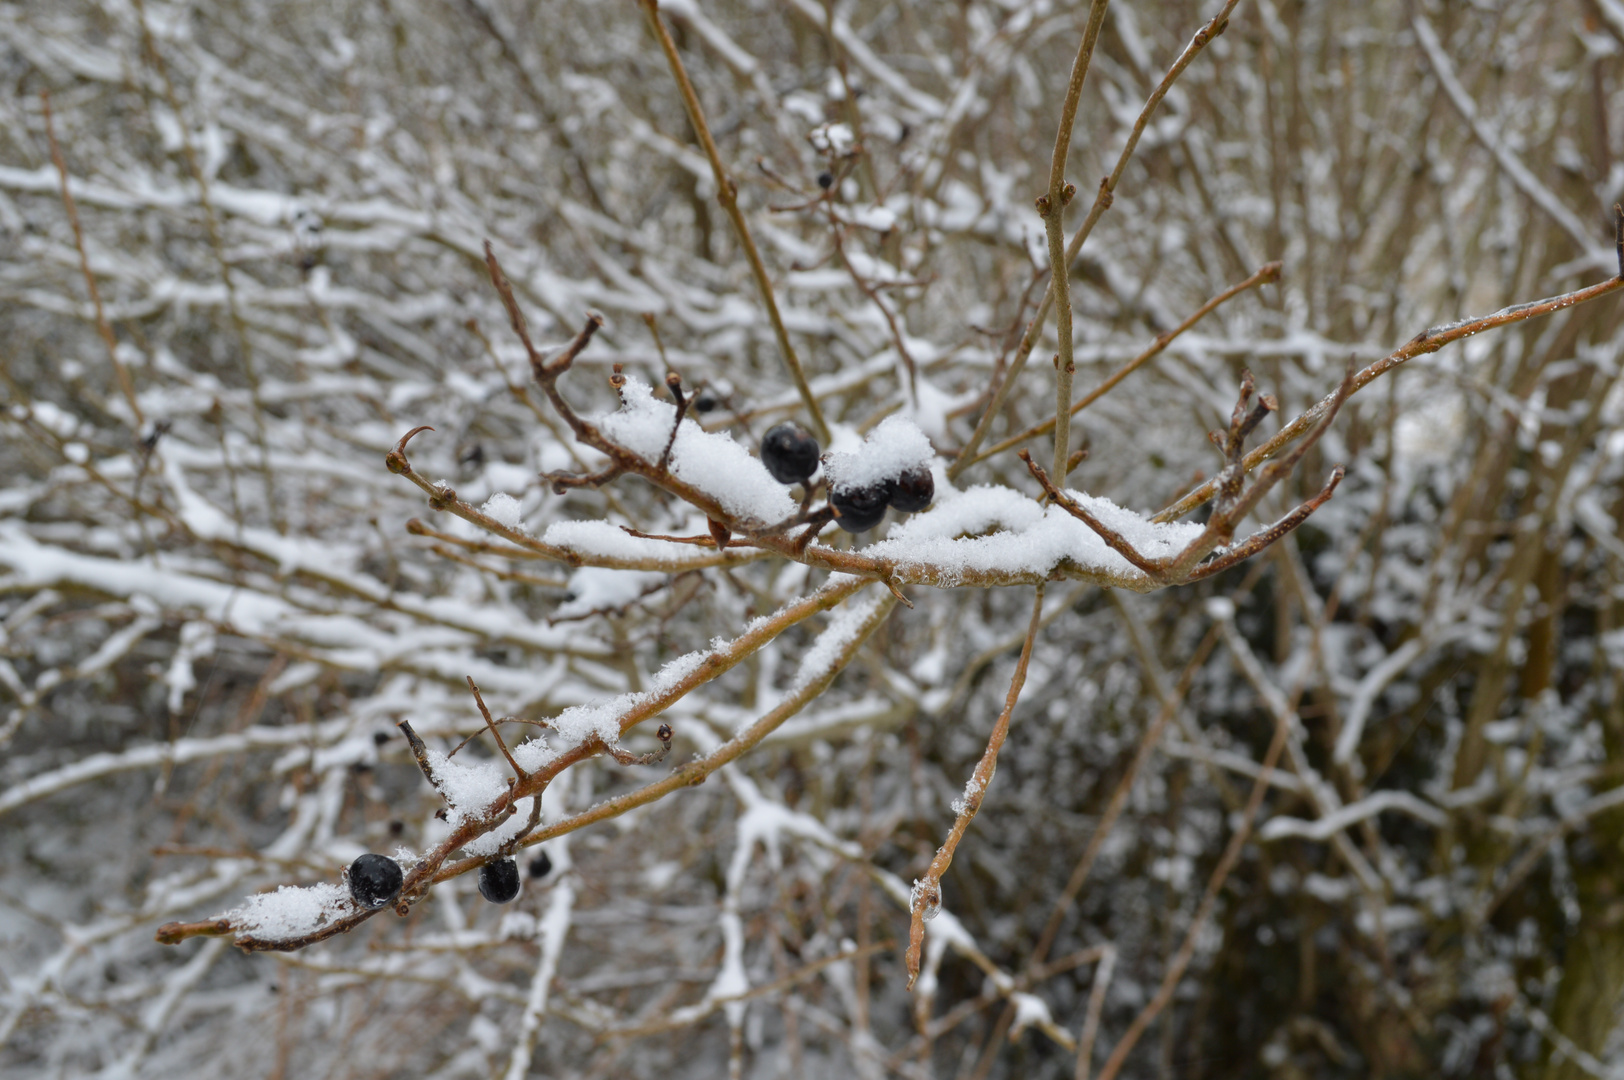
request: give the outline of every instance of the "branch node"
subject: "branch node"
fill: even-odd
[[[432,426],[421,425],[412,429],[402,436],[394,448],[385,457],[386,466],[390,472],[399,475],[411,474],[412,470],[406,455],[407,444],[413,437],[422,432],[435,430]]]

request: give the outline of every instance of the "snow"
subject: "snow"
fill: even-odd
[[[455,761],[431,747],[426,753],[435,786],[447,803],[447,824],[453,832],[466,823],[484,818],[487,813],[508,791],[508,777],[504,767],[491,762],[469,765]]]
[[[871,431],[860,447],[853,452],[831,452],[825,456],[825,470],[831,485],[844,488],[863,488],[896,478],[906,471],[918,467],[928,467],[935,455],[929,440],[911,418],[893,413]]]
[[[786,519],[796,512],[798,505],[789,497],[788,488],[774,480],[757,458],[725,432],[707,433],[692,418],[685,417],[672,448],[670,466],[672,474],[714,498],[728,514],[742,521],[764,526]],[[594,421],[603,435],[651,465],[658,462],[670,438],[675,412],[674,404],[658,400],[647,383],[631,375],[621,390],[622,408]]]
[[[622,608],[667,581],[667,575],[657,572],[584,567],[574,572],[568,581],[569,597],[552,613],[555,619],[579,617],[595,611]]]
[[[865,595],[846,602],[831,617],[826,628],[806,651],[789,690],[791,694],[806,688],[825,675],[861,632],[864,625],[888,596],[872,588]]]
[[[710,654],[710,650],[698,650],[672,660],[662,667],[650,681],[648,689],[619,695],[599,703],[571,707],[560,713],[551,723],[565,747],[575,746],[594,735],[611,747],[619,743],[621,718],[639,705],[667,694],[696,670]]]
[[[850,126],[844,123],[826,123],[813,128],[806,137],[816,151],[829,157],[838,158],[849,156],[855,148],[856,138]]]
[[[930,511],[913,516],[892,527],[887,538],[864,549],[865,554],[894,561],[902,572],[935,571],[934,581],[948,588],[978,573],[1049,576],[1065,562],[1086,570],[1140,578],[1143,574],[1102,540],[1094,530],[1058,506],[1042,506],[1014,489],[982,485],[957,493],[939,482],[937,503]],[[1168,557],[1185,548],[1204,528],[1195,523],[1155,523],[1104,498],[1068,490],[1068,495],[1102,522],[1120,533],[1146,558]]]
[[[249,896],[241,906],[226,913],[225,918],[231,921],[239,939],[249,937],[270,941],[280,941],[298,938],[316,932],[336,919],[353,914],[358,910],[344,885],[326,882],[303,887],[284,885],[273,891]]]
[[[462,850],[465,855],[479,857],[496,855],[504,844],[518,835],[528,824],[534,805],[534,796],[517,800],[515,812],[500,825],[464,844]]]
[[[479,510],[509,529],[522,530],[522,516],[520,503],[509,494],[498,492],[489,497]]]
[[[714,550],[694,546],[674,545],[666,541],[633,536],[622,528],[609,522],[597,520],[559,521],[548,526],[542,537],[543,543],[599,566],[653,562],[676,568],[686,565],[712,563],[716,555]]]
[[[1016,1009],[1016,1014],[1008,1036],[1012,1040],[1016,1039],[1027,1027],[1052,1028],[1054,1022],[1045,1001],[1030,993],[1016,992],[1009,996]]]

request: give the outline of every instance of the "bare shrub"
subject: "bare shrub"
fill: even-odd
[[[13,86],[0,146],[5,418],[0,506],[0,816],[0,1075],[803,1076],[1610,1075],[1624,994],[1624,935],[1617,916],[1624,740],[1624,411],[1616,291],[1624,287],[1624,180],[1612,127],[1624,14],[1616,0],[1498,5],[859,3],[136,4],[0,6]],[[822,471],[786,486],[751,455],[783,420],[818,439]],[[369,851],[400,864],[400,891],[380,868],[352,893],[345,869]]]

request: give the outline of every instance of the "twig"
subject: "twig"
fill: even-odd
[[[538,844],[595,823],[613,818],[658,800],[676,790],[701,784],[717,770],[751,750],[771,733],[824,692],[894,608],[894,600],[888,597],[881,599],[825,669],[789,694],[776,706],[738,734],[704,756],[689,762],[662,779],[630,792],[604,801],[587,810],[539,829],[525,840],[523,846]],[[474,868],[479,860],[465,860],[443,867],[434,881],[446,880]]]
[[[911,990],[919,974],[926,921],[941,907],[940,881],[950,865],[959,842],[976,815],[995,772],[998,755],[1006,738],[1013,711],[1023,687],[1042,613],[1043,585],[1037,587],[1028,630],[1007,692],[1005,705],[996,721],[985,750],[966,786],[963,803],[949,832],[922,878],[915,882],[910,908],[909,947],[904,955],[908,975],[907,987]]]
[[[481,693],[471,676],[467,676],[466,680],[486,725],[496,742],[500,751],[512,769],[516,778],[523,781],[528,774],[514,759],[501,736],[484,701]]]
[[[657,471],[667,471],[672,451],[683,419],[689,403],[682,391],[681,378],[675,371],[668,371],[665,381],[676,401],[676,409],[671,431],[656,467]],[[726,544],[718,544],[719,549]]]
[[[1210,299],[1176,327],[1159,335],[1150,346],[1118,369],[1071,407],[1071,415],[1076,415],[1112,390],[1125,378],[1166,349],[1172,342],[1225,302],[1252,288],[1279,280],[1282,265],[1278,261],[1264,266],[1244,281],[1230,287]],[[966,462],[967,467],[1052,430],[1056,419],[1049,418],[1019,434],[1006,438]]]
[[[1589,249],[1589,231],[1552,191],[1540,182],[1496,133],[1481,119],[1475,104],[1455,74],[1451,63],[1430,23],[1419,10],[1412,15],[1412,26],[1433,71],[1445,93],[1477,138],[1496,160],[1508,178],[1526,197],[1543,211],[1572,238],[1582,251]]]
[[[1615,242],[1619,274],[1620,279],[1624,279],[1624,206],[1616,202],[1614,208],[1615,224]]]
[[[1198,31],[1149,96],[1133,126],[1111,175],[1102,180],[1095,202],[1087,217],[1067,244],[1063,264],[1068,268],[1076,259],[1096,223],[1113,201],[1115,188],[1132,156],[1152,114],[1175,82],[1202,49],[1227,26],[1228,16],[1239,0],[1227,0],[1223,9]],[[1040,337],[1042,328],[1056,297],[1051,283],[1030,323],[1005,377],[958,458],[948,469],[949,478],[954,479],[975,460],[973,456],[990,429],[993,420],[1001,411],[1006,397]]]
[[[668,30],[659,16],[658,0],[640,0],[650,26],[660,44],[677,84],[691,124],[710,163],[718,190],[717,198],[731,220],[744,250],[776,336],[781,355],[806,409],[814,432],[825,446],[830,440],[829,430],[791,342],[776,301],[770,279],[737,201],[737,185],[726,171],[695,91]]]
[[[104,310],[95,276],[90,265],[76,204],[71,193],[67,166],[56,137],[49,90],[41,90],[41,96],[46,132],[52,161],[59,175],[62,201],[72,230],[82,272],[93,307],[96,324],[121,391],[131,410],[134,428],[138,431],[145,423],[129,372],[117,354],[116,340]]]
[[[1113,793],[1070,877],[1054,904],[1048,921],[1028,961],[1028,967],[1041,964],[1058,936],[1066,914],[1085,883],[1092,867],[1122,812],[1137,776],[1157,745],[1168,721],[1177,713],[1197,674],[1215,646],[1219,636],[1215,627],[1207,633],[1182,671],[1175,688],[1141,738],[1139,748]]]
[[[228,313],[237,342],[241,365],[253,405],[252,420],[260,458],[259,470],[265,491],[267,514],[280,533],[285,527],[274,486],[260,377],[230,262],[227,255],[212,197],[209,177],[200,164],[169,69],[151,31],[143,0],[133,0],[144,47],[163,84],[165,98],[179,130],[181,148],[187,169],[198,189],[198,204],[203,212],[205,229],[225,288]]]
[[[1055,475],[1064,477],[1069,454],[1069,430],[1074,372],[1072,315],[1069,291],[1069,259],[1064,249],[1063,214],[1077,189],[1063,178],[1081,90],[1110,0],[1092,0],[1088,20],[1073,64],[1053,150],[1048,191],[1037,199],[1037,208],[1044,221],[1050,257],[1051,293],[1056,311],[1059,352],[1056,364],[1056,402],[1053,469]]]
[[[669,724],[661,724],[656,732],[656,737],[660,744],[660,748],[641,755],[636,755],[618,746],[609,747],[608,752],[619,764],[628,766],[656,764],[665,759],[672,747],[673,731]]]
[[[1077,1061],[1074,1075],[1076,1080],[1089,1080],[1093,1048],[1097,1037],[1106,992],[1114,970],[1117,952],[1113,946],[1107,945],[1094,974],[1084,1025],[1077,1041]]]
[[[1260,775],[1254,783],[1240,821],[1211,876],[1200,903],[1183,940],[1153,998],[1134,1018],[1127,1031],[1115,1046],[1100,1074],[1099,1080],[1114,1080],[1132,1049],[1147,1028],[1171,1000],[1193,956],[1198,938],[1211,915],[1222,887],[1236,864],[1249,837],[1264,796],[1270,786],[1269,779],[1286,744],[1288,728],[1278,717],[1275,730],[1262,762]]]
[[[1438,351],[1446,345],[1481,332],[1549,314],[1608,295],[1624,287],[1624,274],[1593,285],[1543,300],[1511,306],[1488,315],[1436,326],[1423,331],[1397,350],[1354,374],[1335,391],[1288,423],[1272,438],[1246,455],[1243,467],[1250,472],[1311,430],[1333,407],[1392,369],[1418,356]],[[1152,517],[1156,523],[1176,520],[1212,498],[1219,486],[1216,478],[1204,483]]]

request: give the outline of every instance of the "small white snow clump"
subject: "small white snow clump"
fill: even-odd
[[[825,471],[831,485],[848,488],[864,488],[895,479],[911,469],[929,466],[935,455],[928,438],[912,420],[900,414],[893,414],[880,423],[867,437],[859,449],[849,453],[831,453],[825,456]]]
[[[522,519],[520,503],[510,495],[499,492],[490,496],[481,508],[481,512],[509,529],[518,530],[522,528]]]
[[[769,526],[796,513],[798,505],[788,494],[788,489],[773,479],[761,462],[727,433],[707,433],[690,418],[685,418],[672,445],[669,467],[672,474],[715,499],[727,513],[742,520]],[[648,383],[630,376],[620,391],[622,409],[594,420],[603,435],[651,465],[658,462],[670,439],[676,406],[656,399]]]
[[[264,940],[290,940],[316,932],[337,918],[357,910],[345,886],[328,882],[305,887],[285,885],[271,892],[252,895],[225,916],[237,929],[238,938],[252,937]]]

